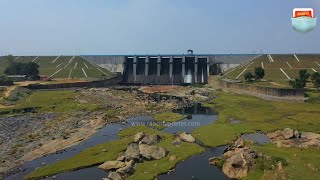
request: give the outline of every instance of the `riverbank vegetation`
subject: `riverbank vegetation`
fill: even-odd
[[[62,112],[67,113],[81,111],[85,110],[89,111],[93,111],[98,109],[99,107],[96,105],[89,103],[84,103],[82,104],[77,102],[76,99],[77,94],[75,91],[71,90],[67,90],[65,91],[39,91],[31,93],[25,98],[24,98],[21,102],[19,98],[19,103],[12,107],[4,108],[0,109],[0,111],[9,111],[7,112],[13,111],[16,109],[23,109],[30,108],[37,109],[37,111],[42,112]]]
[[[199,140],[207,145],[215,147],[226,144],[234,139],[234,137],[238,136],[243,133],[249,133],[259,130],[266,132],[278,129],[283,129],[287,127],[301,131],[309,131],[319,133],[320,131],[320,121],[317,120],[320,115],[320,104],[302,103],[272,102],[263,100],[259,98],[250,96],[221,92],[219,92],[216,99],[206,104],[207,107],[213,108],[219,112],[219,120],[216,122],[207,126],[201,127],[195,130],[193,134]],[[235,120],[240,122],[238,123],[231,123]]]
[[[319,170],[320,166],[320,158],[319,149],[310,149],[288,148],[279,148],[272,144],[269,144],[261,146],[253,146],[252,148],[257,150],[262,153],[269,156],[276,156],[286,160],[287,164],[282,163],[284,167],[283,166],[284,171],[278,171],[280,170],[270,168],[266,173],[261,169],[258,168],[251,172],[245,179],[258,179],[262,177],[269,179],[276,179],[280,177],[284,177],[286,179],[297,180],[306,179],[311,180],[315,180],[319,178],[320,174]]]
[[[320,132],[320,122],[318,118],[320,115],[320,104],[304,103],[272,102],[263,100],[259,98],[250,96],[229,93],[221,92],[217,92],[217,98],[204,105],[208,107],[213,108],[219,112],[219,120],[212,124],[197,129],[192,133],[196,138],[206,145],[214,147],[227,144],[242,134],[258,131],[266,132],[278,129],[291,128],[301,131],[308,131],[318,133]],[[278,148],[274,145],[271,144],[267,145],[254,147],[259,151],[267,155],[280,157],[288,161],[289,165],[283,169],[285,173],[280,175],[289,176],[289,179],[303,179],[303,177],[310,177],[310,179],[316,179],[320,174],[320,173],[314,169],[320,169],[320,163],[315,161],[319,158],[319,149],[313,149],[282,148]],[[258,179],[262,177],[263,171],[259,169],[255,169],[246,179]],[[314,167],[313,171],[309,166]],[[276,174],[273,170],[271,174]]]
[[[145,126],[134,126],[119,132],[119,140],[112,141],[89,148],[78,154],[70,158],[43,167],[36,170],[30,174],[25,177],[25,179],[33,179],[41,177],[50,176],[59,173],[76,170],[77,169],[94,166],[102,163],[108,160],[112,160],[116,159],[119,154],[124,152],[127,146],[133,141],[133,137],[136,133],[140,132],[144,132],[148,134],[158,134],[162,139],[162,141],[156,145],[162,147],[168,150],[168,154],[165,158],[157,160],[147,161],[142,162],[144,163],[138,163],[135,172],[128,179],[138,180],[143,179],[153,179],[157,176],[168,171],[176,166],[177,163],[195,154],[203,152],[204,150],[203,148],[196,144],[187,143],[183,142],[178,146],[174,146],[171,144],[174,139],[174,135],[166,133],[161,132],[154,129],[149,128]],[[175,156],[176,159],[169,161],[170,156]]]
[[[181,120],[187,117],[185,116],[184,116],[178,113],[171,112],[169,111],[170,112],[160,113],[162,114],[157,114],[153,116],[154,120],[161,122],[176,122]]]

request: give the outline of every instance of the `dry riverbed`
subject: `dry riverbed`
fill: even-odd
[[[129,117],[145,115],[151,115],[168,111],[180,106],[179,102],[175,100],[164,100],[157,102],[148,96],[143,94],[139,94],[135,91],[118,90],[106,88],[99,88],[95,89],[91,89],[71,90],[77,95],[72,99],[68,97],[68,101],[75,101],[75,107],[70,105],[70,108],[75,108],[93,104],[95,108],[84,109],[73,111],[61,112],[57,110],[59,106],[63,106],[64,100],[50,108],[46,107],[41,110],[31,113],[0,115],[0,130],[0,180],[6,171],[10,173],[17,171],[17,167],[25,162],[30,161],[39,157],[62,150],[75,145],[90,137],[100,128],[109,123],[123,121]],[[33,99],[28,97],[25,101],[28,105],[32,104]],[[36,93],[43,93],[41,92],[33,92]]]

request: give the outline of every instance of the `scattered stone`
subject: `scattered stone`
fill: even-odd
[[[278,162],[277,167],[278,167],[278,171],[282,171],[281,172],[283,171],[283,167],[281,162]]]
[[[282,132],[279,130],[276,131],[268,134],[266,135],[271,139],[280,139],[278,138],[284,139]]]
[[[140,146],[139,144],[139,150],[141,155],[147,159],[155,159],[157,160],[165,157],[166,155],[166,151],[163,147],[151,146],[145,144],[141,144]]]
[[[127,165],[123,162],[119,161],[106,161],[106,162],[99,166],[97,167],[104,170],[109,170],[118,169],[126,166]]]
[[[214,166],[218,165],[217,164],[220,160],[220,158],[218,157],[213,157],[209,159],[209,164],[213,165]]]
[[[131,143],[128,147],[125,152],[125,158],[129,160],[133,159],[134,160],[140,160],[140,156],[139,147],[136,143]]]
[[[173,145],[177,146],[181,144],[182,141],[181,140],[178,136],[172,143],[172,145]]]
[[[176,160],[176,156],[174,155],[173,155],[169,157],[169,161],[175,161]]]
[[[227,159],[222,168],[223,172],[230,178],[235,179],[239,179],[244,177],[247,176],[249,168],[247,161],[244,157],[245,156],[241,153],[242,154],[237,154]]]
[[[289,128],[285,128],[282,133],[283,133],[283,135],[285,139],[285,140],[290,139],[294,137],[294,130]]]
[[[160,141],[160,137],[157,135],[148,135],[144,137],[143,138],[141,141],[141,143],[144,143],[150,145],[158,143]]]
[[[107,152],[107,150],[105,149],[103,149],[102,152]]]
[[[234,144],[236,148],[243,148],[245,145],[243,138],[238,138]]]
[[[110,172],[108,178],[112,179],[113,180],[123,180],[123,179],[119,173],[115,172]]]
[[[180,138],[184,141],[188,142],[193,143],[195,142],[195,138],[189,134],[188,134],[184,132],[185,133],[180,134]]]
[[[134,171],[134,164],[135,164],[133,160],[128,161],[130,162],[126,162],[124,167],[118,169],[116,172],[122,175],[127,176],[131,175]]]
[[[311,132],[305,132],[301,134],[301,138],[310,139],[320,139],[320,134],[315,133]]]
[[[272,142],[277,145],[277,147],[281,148],[282,147],[288,147],[305,148],[309,148],[314,147],[319,148],[320,146],[320,134],[318,134],[310,132],[305,132],[301,133],[296,130],[293,130],[289,128],[287,128],[280,133],[282,134],[279,134],[279,131],[277,131],[273,133],[269,133],[267,137],[271,138]]]
[[[126,156],[122,155],[120,156],[115,160],[120,161],[124,161],[125,159],[125,157]]]
[[[145,135],[144,132],[141,132],[137,133],[134,137],[134,142],[138,142],[142,140],[143,139]]]

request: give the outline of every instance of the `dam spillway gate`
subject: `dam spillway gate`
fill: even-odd
[[[123,74],[123,83],[128,84],[155,85],[170,85],[193,84],[208,84],[209,68],[209,57],[187,56],[129,56],[125,57]]]

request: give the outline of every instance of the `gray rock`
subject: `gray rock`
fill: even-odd
[[[134,164],[135,164],[133,160],[132,160],[128,162],[127,161],[125,167],[119,168],[116,172],[120,174],[125,176],[129,176],[129,175],[133,174],[134,170]]]
[[[119,173],[115,172],[110,172],[108,178],[112,179],[113,180],[124,180]]]
[[[120,156],[115,160],[120,161],[124,161],[125,159],[125,157],[126,156],[122,155]]]
[[[299,132],[296,130],[294,132],[294,137],[296,138],[300,138],[301,137]]]
[[[97,167],[104,170],[109,170],[118,169],[124,167],[125,167],[126,164],[124,162],[118,161],[106,161],[106,162],[99,166]]]
[[[157,160],[165,157],[166,155],[166,149],[165,149],[161,147],[154,146],[150,146],[145,144],[142,144],[140,145],[139,146],[140,153],[144,158],[149,159],[155,159]]]
[[[131,143],[128,147],[125,152],[125,158],[129,160],[140,160],[140,156],[139,147],[136,143]]]
[[[177,146],[181,144],[181,142],[182,142],[180,138],[179,137],[175,139],[172,143],[172,145],[173,145]]]
[[[282,133],[283,133],[283,135],[286,140],[294,137],[294,130],[289,128],[285,128]]]
[[[148,135],[144,137],[141,141],[141,143],[144,143],[150,145],[157,143],[161,140],[160,139],[158,135]]]
[[[247,160],[244,159],[244,155],[242,154],[237,154],[227,159],[222,168],[223,172],[230,178],[235,179],[239,179],[247,176],[249,170],[249,166],[248,165]]]
[[[188,134],[184,132],[185,133],[180,134],[180,138],[184,141],[188,142],[193,143],[195,142],[195,138],[189,134]]]
[[[138,142],[142,140],[143,139],[145,135],[144,132],[141,132],[137,133],[134,137],[134,142]]]

